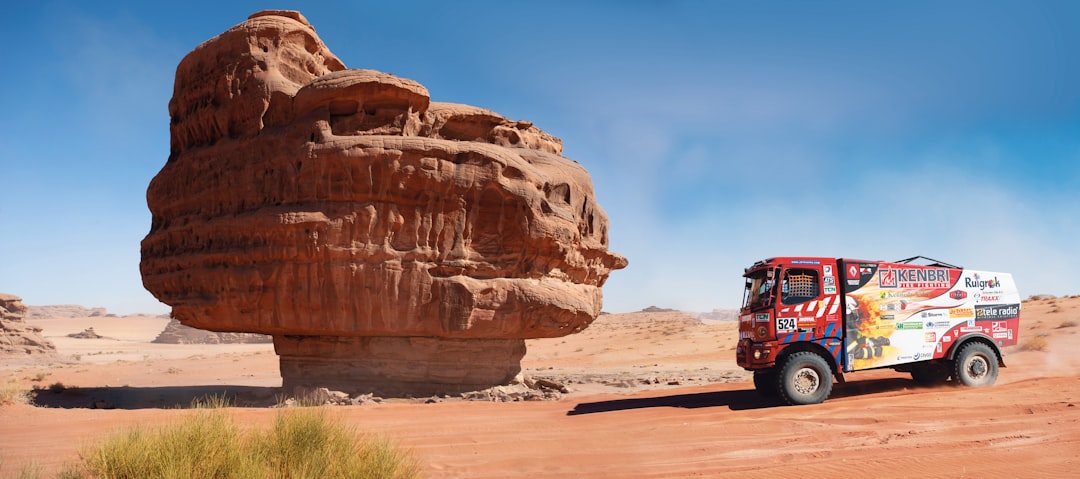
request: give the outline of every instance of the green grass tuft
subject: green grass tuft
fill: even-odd
[[[237,426],[223,408],[215,407],[211,398],[211,406],[197,409],[189,420],[154,430],[136,428],[117,434],[101,444],[83,452],[82,456],[89,476],[119,479],[152,477],[165,478],[324,478],[391,478],[410,479],[419,476],[419,468],[412,458],[384,439],[358,436],[352,429],[329,417],[323,408],[290,409],[279,413],[268,431],[246,430]]]

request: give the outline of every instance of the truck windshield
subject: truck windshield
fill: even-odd
[[[762,306],[770,305],[775,294],[774,281],[774,273],[772,269],[763,269],[752,273],[746,277],[746,282],[744,296],[743,308],[754,308]]]

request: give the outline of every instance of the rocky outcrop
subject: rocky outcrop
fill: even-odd
[[[229,333],[209,331],[186,326],[174,319],[168,323],[164,329],[152,342],[162,344],[235,344],[268,343],[272,342],[272,337],[266,335],[253,333]]]
[[[431,101],[428,89],[415,81],[372,70],[348,69],[318,38],[313,27],[298,12],[263,11],[196,48],[178,65],[171,110],[171,155],[146,192],[153,222],[143,243],[141,268],[145,288],[173,309],[172,316],[187,326],[219,332],[250,332],[273,335],[285,385],[435,393],[506,383],[518,373],[527,338],[558,337],[583,330],[601,311],[603,285],[611,271],[626,267],[626,259],[608,251],[608,218],[597,203],[588,173],[581,165],[562,156],[562,141],[525,121],[513,121],[480,107]]]
[[[0,292],[0,356],[8,358],[17,357],[50,357],[56,354],[55,346],[41,335],[42,329],[27,324],[24,319],[28,309],[22,302],[20,297]]]
[[[113,339],[102,336],[94,331],[93,327],[90,327],[80,332],[67,334],[67,337],[79,339]]]

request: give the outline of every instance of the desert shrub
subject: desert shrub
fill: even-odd
[[[8,384],[0,387],[0,405],[19,404],[28,404],[30,401],[30,396],[29,391],[24,390],[12,384]]]
[[[272,428],[268,433],[257,438],[257,449],[261,451],[276,477],[334,477],[367,478],[414,478],[418,472],[414,462],[399,451],[385,439],[370,437],[358,442],[356,433],[339,422],[328,417],[324,408],[302,408],[279,414]]]
[[[231,407],[233,406],[232,400],[224,393],[220,394],[211,394],[193,400],[191,405],[193,409],[221,409]]]
[[[118,434],[84,452],[82,456],[88,476],[120,479],[152,477],[171,478],[315,478],[330,477],[353,478],[416,478],[419,470],[412,459],[385,440],[359,437],[354,431],[329,418],[323,408],[292,409],[279,413],[269,431],[244,430],[231,421],[226,409],[208,406],[196,410],[190,420],[153,430],[135,428]]]
[[[1019,348],[1022,351],[1046,351],[1050,348],[1044,336],[1035,336],[1025,340],[1020,343]]]

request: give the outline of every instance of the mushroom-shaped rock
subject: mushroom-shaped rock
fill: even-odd
[[[451,393],[506,383],[519,372],[527,338],[557,337],[581,331],[601,312],[601,288],[611,271],[625,267],[627,259],[608,251],[608,218],[596,202],[589,175],[580,164],[561,156],[562,142],[525,121],[510,121],[490,111],[465,105],[431,102],[426,88],[413,81],[377,71],[340,69],[302,16],[278,12],[258,15],[197,47],[179,64],[171,112],[213,112],[173,118],[173,152],[146,192],[153,222],[143,243],[141,268],[145,288],[174,309],[171,315],[185,325],[214,331],[259,333],[273,336],[285,387],[310,386],[386,395]],[[202,103],[203,83],[224,85],[266,70],[248,56],[231,53],[243,49],[273,61],[275,72],[308,72]],[[221,132],[222,120],[252,126],[237,135],[195,135],[190,132]],[[249,94],[258,98],[262,108],[252,108]]]

